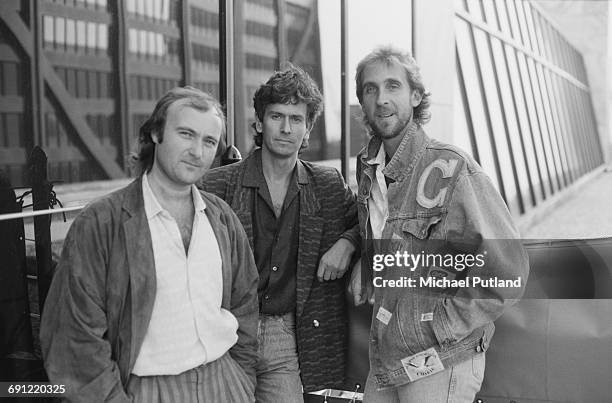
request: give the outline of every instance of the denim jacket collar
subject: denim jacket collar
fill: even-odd
[[[383,173],[385,176],[395,181],[403,181],[412,171],[414,166],[421,156],[424,151],[429,139],[421,127],[412,120],[404,129],[402,135],[402,140],[391,160],[384,168]],[[362,163],[369,167],[372,166],[368,162],[375,158],[378,151],[382,145],[382,141],[379,136],[372,136],[361,158]]]

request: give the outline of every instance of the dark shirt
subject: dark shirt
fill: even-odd
[[[258,289],[260,308],[260,313],[271,315],[282,315],[296,310],[296,272],[297,264],[299,225],[299,188],[295,169],[289,184],[280,217],[275,216],[270,193],[260,165],[256,174],[258,185],[258,195],[254,199],[253,213],[254,235],[254,255],[259,274],[259,282]]]

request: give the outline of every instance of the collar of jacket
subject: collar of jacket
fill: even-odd
[[[402,135],[402,140],[391,160],[384,168],[383,174],[394,181],[403,181],[412,171],[416,163],[424,152],[429,139],[421,127],[412,120],[404,129]],[[369,167],[373,166],[368,162],[376,157],[379,149],[382,145],[382,139],[375,135],[370,138],[365,150],[360,157],[362,163]]]
[[[259,184],[257,172],[262,172],[262,162],[261,155],[262,153],[261,148],[257,148],[244,161],[245,169],[245,173],[242,180],[242,185],[248,187],[254,187],[258,188]],[[304,185],[309,183],[308,175],[302,161],[298,158],[296,162],[297,172],[297,177],[298,185]]]

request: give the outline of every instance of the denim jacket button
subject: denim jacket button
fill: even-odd
[[[318,320],[313,320],[313,327],[317,328],[321,325],[320,324]]]

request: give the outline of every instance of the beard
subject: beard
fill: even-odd
[[[366,115],[365,118],[367,124],[370,128],[373,135],[380,137],[382,139],[390,139],[396,137],[401,134],[410,122],[412,120],[410,115],[410,119],[401,119],[396,115],[394,115],[394,119],[388,121],[386,119],[382,119],[371,118]]]

